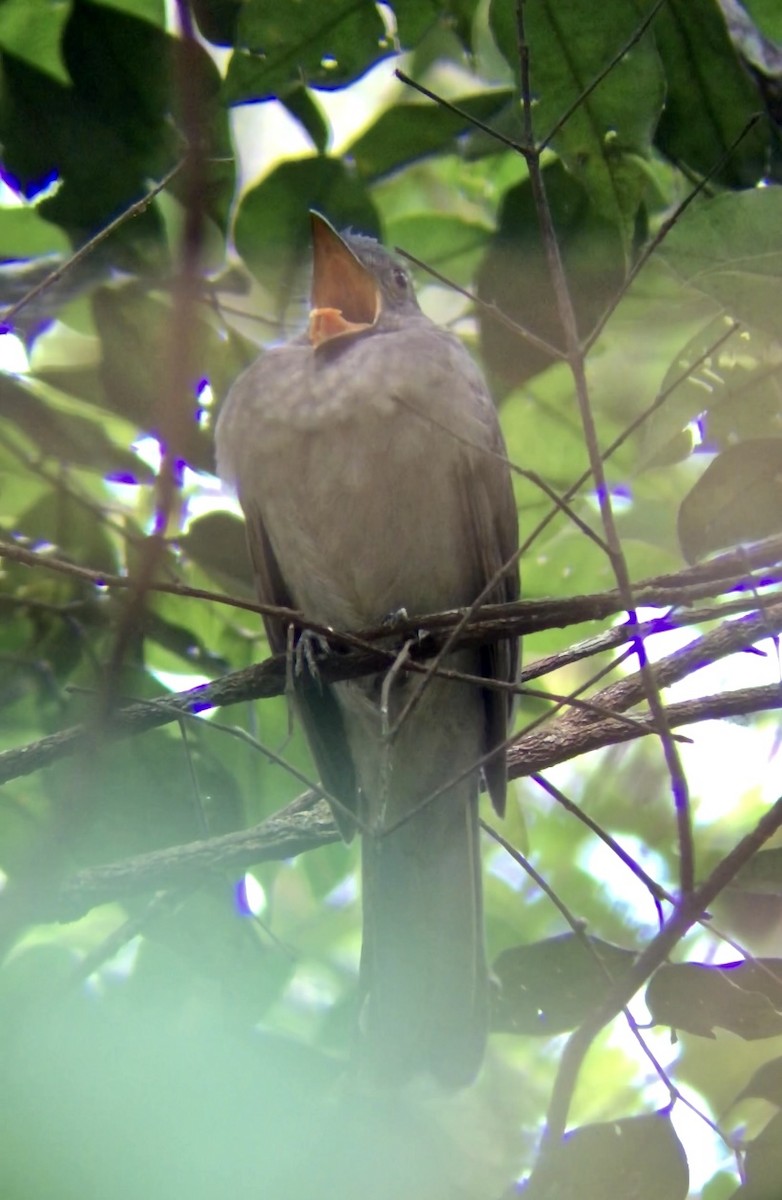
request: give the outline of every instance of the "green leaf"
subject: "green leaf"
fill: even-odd
[[[72,0],[4,0],[0,7],[0,48],[5,51],[64,84],[69,84],[69,75],[63,60],[61,46],[63,31],[72,9]]]
[[[782,1057],[776,1057],[762,1064],[758,1069],[754,1071],[749,1081],[735,1099],[734,1105],[744,1098],[755,1097],[765,1099],[782,1109]]]
[[[489,232],[485,227],[451,215],[433,213],[407,216],[389,223],[388,232],[389,243],[413,254],[457,283],[466,286],[472,281],[475,270],[489,239]]]
[[[304,0],[247,0],[239,15],[235,50],[230,61],[224,88],[224,99],[230,104],[270,99],[286,92],[292,84],[303,82],[306,86],[328,89],[342,88],[362,75],[379,60],[396,52],[374,5],[353,0],[322,0],[317,5]]]
[[[664,64],[667,83],[665,105],[658,129],[656,143],[665,155],[701,175],[717,171],[713,178],[727,187],[751,187],[764,177],[770,136],[767,122],[760,122],[741,142],[722,166],[720,161],[751,118],[765,107],[756,86],[741,62],[728,35],[723,15],[714,0],[670,0],[657,15],[653,24],[654,36]]]
[[[782,895],[782,847],[774,847],[757,852],[741,868],[735,877],[731,886],[749,893],[762,893],[774,895]]]
[[[662,244],[659,253],[680,279],[708,295],[740,321],[763,330],[782,342],[782,309],[778,303],[779,279],[782,274],[782,243],[779,232],[782,227],[782,187],[768,187],[741,193],[724,194],[705,201],[685,214]]]
[[[235,41],[240,13],[244,5],[244,0],[191,0],[191,7],[200,31],[206,39],[216,45],[232,48]]]
[[[477,11],[479,7],[478,0],[446,0],[446,3],[440,6],[445,12],[445,20],[449,23],[465,51],[469,54],[473,49],[473,25]],[[413,7],[417,0],[407,0]],[[399,7],[396,2],[393,6],[397,12]]]
[[[45,496],[17,518],[16,528],[35,543],[46,542],[53,544],[59,555],[93,569],[114,574],[118,568],[117,550],[104,523],[97,519],[94,511],[77,500],[64,487],[55,492],[49,491]],[[72,631],[68,630],[68,638],[73,643]]]
[[[379,229],[378,218],[370,197],[363,184],[336,158],[319,157],[283,162],[254,188],[247,192],[239,206],[234,231],[236,248],[250,270],[279,302],[283,314],[298,286],[304,294],[298,273],[309,249],[309,210],[313,208],[322,213],[339,228],[352,226],[363,233],[378,235]]]
[[[166,22],[165,0],[92,0],[92,2],[147,21],[164,29]]]
[[[181,660],[192,673],[202,672],[215,676],[228,669],[228,665],[224,658],[212,652],[192,630],[184,624],[167,619],[163,614],[167,610],[172,612],[172,605],[164,603],[167,598],[163,598],[148,607],[143,620],[143,632],[146,639],[160,647],[171,656]],[[177,607],[175,611],[179,614],[181,610]],[[176,665],[181,670],[181,663]]]
[[[686,1155],[670,1121],[670,1111],[666,1109],[653,1113],[604,1123],[585,1125],[572,1130],[551,1150],[543,1154],[524,1191],[525,1200],[604,1200],[608,1197],[621,1197],[636,1200],[685,1200],[689,1186],[689,1173]]]
[[[73,85],[67,87],[23,61],[7,55],[0,101],[0,136],[4,145],[4,167],[27,196],[58,178],[59,186],[41,202],[40,213],[68,230],[79,245],[147,192],[150,180],[163,176],[182,156],[182,140],[171,117],[175,105],[173,65],[186,54],[189,83],[197,98],[210,168],[202,189],[205,212],[223,224],[233,189],[233,163],[224,161],[230,149],[226,112],[218,103],[220,77],[208,54],[199,45],[182,43],[148,20],[91,0],[78,0],[64,31],[63,55]],[[164,231],[155,206],[148,207],[112,234],[112,244],[133,252],[123,266],[165,265]]]
[[[747,1041],[777,1036],[782,1032],[782,960],[767,958],[715,965],[692,963],[667,964],[657,970],[648,984],[645,997],[653,1022],[668,1026],[675,1030],[713,1039],[715,1026],[727,1030]]]
[[[169,344],[172,326],[170,305],[148,294],[143,284],[129,283],[124,286],[99,288],[93,295],[93,312],[102,347],[102,357],[98,374],[89,370],[90,392],[85,398],[125,417],[147,432],[160,433],[164,412],[161,406],[161,381],[170,369]],[[255,355],[255,348],[236,334],[226,336],[200,315],[194,315],[191,350],[191,391],[187,397],[179,397],[182,408],[177,426],[178,454],[197,469],[213,471],[212,438],[198,424],[197,388],[201,380],[208,379],[216,394],[221,396]],[[45,378],[67,387],[69,371],[49,371],[44,374]],[[170,428],[172,396],[164,398],[169,410],[165,420],[166,427]]]
[[[629,254],[635,218],[646,184],[646,173],[639,159],[647,158],[663,103],[664,79],[652,34],[648,29],[612,67],[596,88],[580,102],[551,141],[566,166],[586,189],[597,212],[620,228]],[[524,7],[525,34],[530,50],[531,85],[535,100],[532,116],[536,140],[547,138],[554,127],[600,73],[606,69],[640,24],[638,6],[633,0],[616,0],[610,5],[596,5],[590,0],[570,0],[565,6],[553,0],[533,0]],[[492,0],[490,15],[492,31],[509,64],[518,72],[519,56],[515,0]]]
[[[744,440],[772,436],[778,432],[782,415],[781,352],[777,341],[759,330],[734,332],[726,341],[724,336],[731,326],[730,318],[721,315],[697,333],[677,354],[666,374],[660,389],[661,394],[668,393],[665,401],[644,424],[641,448],[644,467],[664,465],[685,458],[693,448],[693,438],[685,430],[695,418],[699,418],[701,440],[710,449],[724,449]]]
[[[232,594],[239,593],[246,597],[255,596],[255,586],[247,548],[244,522],[226,512],[213,512],[189,524],[187,534],[179,539],[179,544],[185,553],[224,588]]]
[[[750,440],[728,448],[709,465],[682,503],[679,513],[678,534],[684,557],[691,563],[713,551],[742,543],[756,541],[779,532],[782,528],[782,438]]]
[[[102,474],[129,477],[136,481],[148,481],[153,477],[149,467],[132,452],[114,444],[108,436],[99,420],[74,413],[59,411],[41,397],[9,376],[0,374],[0,418],[11,422],[22,431],[43,457],[52,459],[58,464],[87,467]]]
[[[744,1159],[744,1184],[734,1195],[741,1200],[774,1200],[779,1192],[779,1182],[782,1177],[782,1113],[777,1113],[771,1119],[759,1135],[748,1144]]]
[[[288,112],[303,128],[310,138],[316,150],[322,154],[326,152],[331,134],[329,123],[322,109],[310,90],[301,85],[295,85],[279,97],[280,101]]]
[[[443,26],[448,27],[454,19],[459,20],[460,13],[450,11],[458,7],[447,0],[443,4],[442,0],[393,0],[390,6],[393,10],[399,42],[404,47],[415,45],[423,39],[438,22]]]
[[[357,170],[363,178],[374,181],[413,162],[430,155],[453,150],[456,139],[474,129],[468,119],[435,104],[396,104],[382,111],[373,124],[358,137],[345,151],[345,156],[354,162]],[[499,89],[491,92],[460,98],[453,103],[475,118],[488,123],[509,104],[511,93]]]
[[[778,42],[782,42],[782,13],[777,0],[743,0],[743,6],[765,37]]]
[[[4,145],[4,166],[27,195],[59,176],[60,187],[40,204],[41,215],[67,228],[79,243],[145,192],[148,180],[168,170],[180,152],[177,138],[168,118],[170,102],[170,39],[159,28],[115,10],[80,0],[68,21],[63,40],[64,59],[73,83],[68,87],[18,59],[7,56],[4,65],[4,84],[0,99],[0,136]],[[128,245],[144,244],[161,236],[154,209],[148,209],[116,236]]]
[[[737,1175],[721,1169],[701,1188],[700,1200],[732,1200],[736,1193]]]
[[[501,982],[491,1023],[493,1029],[528,1035],[552,1036],[575,1028],[609,991],[613,982],[629,969],[636,957],[634,952],[586,935],[567,934],[524,946],[514,946],[502,952],[492,965],[492,972]]]
[[[478,296],[554,347],[563,345],[562,326],[540,232],[534,195],[528,179],[506,191],[501,206],[497,230],[477,277]],[[544,171],[544,183],[580,333],[587,334],[625,278],[625,262],[622,235],[615,225],[596,211],[585,188],[557,161]],[[528,342],[483,310],[478,310],[483,358],[498,382],[507,389],[518,385],[552,364],[556,358]]]
[[[68,254],[71,249],[70,242],[58,226],[42,218],[36,209],[31,206],[0,208],[0,260],[22,260],[55,253]]]

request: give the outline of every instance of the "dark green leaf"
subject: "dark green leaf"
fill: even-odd
[[[752,856],[733,879],[732,887],[738,888],[749,893],[768,893],[774,895],[782,895],[782,847],[777,847],[760,851]]]
[[[360,175],[367,180],[375,180],[425,156],[452,150],[458,138],[474,128],[468,120],[436,104],[398,104],[381,112],[376,121],[353,142],[345,152],[347,158],[353,160]],[[453,102],[470,115],[488,124],[508,103],[510,94],[506,89],[462,98]]]
[[[377,235],[379,231],[378,218],[368,193],[363,184],[351,174],[339,159],[318,157],[282,163],[265,179],[245,195],[238,210],[235,227],[236,247],[248,267],[279,301],[280,312],[284,312],[298,287],[302,299],[306,288],[299,273],[309,251],[309,210],[313,208],[324,214],[339,229],[351,226],[363,233]]]
[[[740,62],[728,35],[723,15],[714,0],[668,0],[653,22],[654,35],[665,67],[667,83],[665,103],[655,142],[667,156],[702,175],[716,171],[715,178],[727,187],[751,187],[764,176],[769,140],[767,123],[761,121],[741,142],[723,165],[720,161],[751,118],[763,109],[763,102],[751,77]]]
[[[459,7],[447,0],[405,0],[393,0],[391,6],[393,10],[396,23],[397,35],[402,46],[407,47],[416,44],[439,22],[446,27],[459,15],[453,13],[453,9]]]
[[[782,959],[761,959],[717,965],[689,963],[663,965],[652,977],[646,991],[646,1001],[654,1023],[667,1025],[675,1030],[712,1038],[716,1027],[729,1030],[745,1040],[753,1040],[776,1036],[782,1033]]]
[[[54,805],[61,806],[70,795],[79,797],[72,803],[73,823],[68,848],[78,863],[85,864],[107,861],[199,839],[204,831],[199,807],[201,791],[194,788],[191,765],[197,781],[201,776],[205,751],[197,744],[191,744],[188,754],[180,736],[155,731],[145,736],[143,754],[131,742],[113,747],[110,754],[72,760],[46,780],[46,787]],[[227,802],[232,790],[235,817],[238,803],[231,775],[222,767],[218,786]],[[203,793],[208,796],[209,788],[203,787]]]
[[[365,73],[377,61],[394,53],[394,46],[374,5],[354,0],[324,0],[316,5],[303,0],[248,0],[239,14],[235,51],[230,62],[224,89],[225,99],[230,104],[269,99],[286,92],[292,84],[303,82],[308,86],[327,89],[342,88]]]
[[[566,1134],[561,1143],[542,1157],[523,1193],[525,1200],[605,1200],[610,1197],[638,1200],[684,1200],[688,1193],[689,1173],[685,1153],[671,1123],[669,1110],[661,1110],[655,1113],[604,1123],[581,1126]]]
[[[181,156],[183,144],[172,120],[172,66],[176,52],[184,53],[179,41],[149,21],[89,0],[78,0],[64,32],[63,55],[73,85],[68,87],[15,57],[6,55],[0,99],[0,133],[4,146],[4,167],[26,194],[33,194],[57,175],[62,185],[41,203],[41,214],[65,228],[79,245],[146,193],[149,180],[162,176]],[[205,209],[212,215],[224,214],[232,186],[232,164],[220,161],[229,146],[225,113],[215,108],[220,76],[202,48],[188,45],[188,75],[204,109],[204,137],[213,165],[204,189]],[[113,235],[112,245],[132,249],[134,256],[122,265],[165,264],[163,229],[154,205],[134,217]]]
[[[18,178],[25,190],[34,191],[58,173],[63,186],[42,204],[43,215],[67,227],[81,241],[144,191],[147,178],[162,172],[173,163],[175,140],[167,116],[169,101],[169,38],[155,26],[117,11],[80,0],[67,23],[63,43],[64,59],[74,85],[69,88],[18,59],[7,55],[0,99],[0,134],[4,143],[6,169]],[[151,209],[136,222],[126,237],[155,236],[158,229]]]
[[[209,650],[190,628],[168,620],[153,608],[149,608],[145,614],[143,622],[144,636],[163,648],[170,654],[183,660],[189,670],[193,672],[206,672],[215,676],[228,669],[226,661]]]
[[[240,13],[244,5],[243,0],[191,0],[191,6],[200,31],[207,40],[217,45],[228,47],[233,47],[236,37]]]
[[[735,1194],[735,1200],[777,1200],[782,1172],[782,1113],[777,1113],[769,1122],[758,1136],[750,1142],[747,1148],[744,1161],[745,1182]]]
[[[310,138],[316,150],[322,154],[326,152],[330,138],[330,127],[325,114],[310,90],[301,85],[296,85],[280,96],[280,101],[293,118],[300,124]]]
[[[478,296],[554,347],[562,345],[563,337],[557,304],[541,239],[537,213],[530,183],[526,180],[505,192],[500,212],[498,227],[477,277]],[[544,178],[549,203],[579,328],[586,335],[625,277],[623,241],[615,225],[596,213],[583,186],[557,161],[545,171]],[[533,346],[481,309],[479,315],[483,359],[505,390],[518,385],[552,364],[557,358]]]
[[[244,525],[239,519],[225,512],[213,512],[191,523],[185,536],[179,539],[180,545],[187,555],[231,593],[239,592],[242,596],[254,596],[255,586],[248,555]]]
[[[753,439],[727,449],[711,463],[681,504],[678,521],[678,534],[683,553],[688,562],[693,562],[713,551],[745,542],[756,541],[779,532],[782,527],[782,438]]]
[[[664,79],[652,34],[647,30],[613,66],[594,91],[584,98],[552,140],[552,145],[589,194],[594,210],[621,230],[628,250],[641,197],[647,185],[646,171],[638,157],[647,157],[663,103]],[[632,0],[615,0],[611,5],[595,6],[592,0],[570,0],[565,6],[553,0],[535,0],[524,7],[525,34],[530,50],[531,85],[535,98],[533,117],[536,139],[544,139],[573,103],[579,99],[598,74],[606,69],[640,24],[639,5]],[[515,0],[491,0],[491,25],[498,44],[512,67],[519,72],[519,42]]]
[[[493,963],[492,970],[501,983],[496,1001],[492,1022],[493,1029],[528,1035],[552,1036],[575,1028],[611,988],[611,984],[631,966],[636,956],[634,952],[586,935],[566,934],[526,946],[514,946],[504,951]]]
[[[782,1109],[782,1057],[777,1057],[762,1064],[752,1075],[749,1081],[736,1098],[734,1103],[738,1103],[742,1098],[755,1097],[764,1099]]]

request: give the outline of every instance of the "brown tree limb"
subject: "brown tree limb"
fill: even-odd
[[[38,891],[34,919],[70,921],[80,917],[97,905],[152,891],[201,883],[216,872],[237,872],[266,861],[278,861],[339,841],[339,834],[327,803],[308,791],[274,815],[249,829],[151,852],[111,864],[79,870],[54,892]],[[656,733],[649,712],[639,714],[637,729],[615,719],[593,717],[580,729],[575,729],[563,718],[551,723],[551,728],[521,736],[512,751],[510,770],[511,778],[522,778],[592,750]],[[780,707],[782,700],[778,687],[770,686],[736,691],[671,705],[666,710],[670,726],[676,727],[706,720],[747,715]]]
[[[212,708],[280,695],[286,690],[286,657],[279,656],[157,701],[135,703],[115,710],[101,725],[101,737],[111,740],[130,737]],[[467,645],[572,623],[609,615],[623,607],[617,592],[565,601],[532,601],[486,608],[459,636],[458,644]],[[669,666],[657,665],[662,687],[711,661],[744,648],[782,629],[782,607],[769,599],[769,609],[726,623],[671,657]],[[0,784],[23,776],[88,747],[96,729],[86,724],[60,731],[23,746],[0,752]],[[395,657],[394,649],[373,647],[327,656],[319,665],[319,673],[325,684],[380,671]],[[628,676],[592,698],[594,703],[619,713],[640,700],[637,676]],[[583,645],[576,659],[604,650],[608,642],[617,646],[632,636],[623,626],[606,638]],[[412,628],[440,630],[454,627],[460,614],[448,613],[405,623]],[[357,637],[326,632],[333,641],[365,645],[377,630]],[[666,593],[669,604],[677,589],[651,588],[645,590],[650,605]],[[546,659],[548,670],[575,659],[570,650],[559,660]],[[426,673],[428,666],[411,660],[404,669]],[[541,673],[533,666],[524,672],[523,678],[536,678]],[[578,713],[572,712],[567,719],[578,723]]]

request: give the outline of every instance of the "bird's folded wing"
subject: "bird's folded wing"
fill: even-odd
[[[339,801],[339,805],[331,805],[335,820],[343,837],[349,841],[355,833],[355,823],[349,816],[356,811],[357,802],[355,774],[340,709],[332,689],[313,676],[306,667],[295,679],[295,700],[322,783],[329,795]],[[243,500],[249,550],[254,572],[258,598],[263,603],[288,607],[294,607],[257,506],[248,500]],[[285,653],[288,643],[286,623],[278,618],[263,616],[271,651],[276,654]]]
[[[465,460],[463,494],[467,535],[465,542],[476,556],[476,575],[485,587],[506,565],[506,570],[481,602],[487,604],[507,603],[518,599],[520,587],[518,566],[515,557],[518,546],[518,518],[509,472],[501,460],[506,454],[498,429],[489,452],[473,453]],[[508,683],[516,683],[519,669],[519,639],[515,637],[482,645],[480,653],[481,674],[486,678]],[[484,692],[486,723],[485,751],[502,746],[508,735],[515,698],[512,693],[487,688]],[[507,781],[506,756],[504,748],[484,764],[483,771],[494,808],[500,815],[504,813]]]

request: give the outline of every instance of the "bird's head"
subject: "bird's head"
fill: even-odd
[[[371,237],[354,234],[339,235],[325,218],[312,211],[313,266],[312,299],[309,326],[310,341],[315,348],[338,339],[355,336],[367,331],[393,327],[400,316],[420,311],[409,274],[399,260]]]

